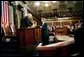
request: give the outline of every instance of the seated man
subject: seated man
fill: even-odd
[[[82,23],[80,27],[79,25],[79,28],[75,30],[74,35],[75,41],[75,45],[76,47],[75,48],[76,52],[80,53],[81,49],[81,44],[84,43],[80,40],[83,38],[83,25]]]

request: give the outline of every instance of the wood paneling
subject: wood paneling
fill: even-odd
[[[25,47],[34,45],[40,41],[41,41],[41,29],[39,28],[29,28],[27,29],[17,29],[17,32],[18,44],[19,47]]]

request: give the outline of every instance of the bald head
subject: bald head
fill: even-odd
[[[31,13],[28,13],[28,16],[31,20],[33,17]]]

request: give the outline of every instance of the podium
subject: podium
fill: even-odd
[[[18,47],[25,47],[29,46],[34,45],[39,42],[41,41],[41,31],[40,27],[36,27],[32,28],[23,28],[17,29],[17,33],[16,31],[17,35],[16,33],[18,40]]]

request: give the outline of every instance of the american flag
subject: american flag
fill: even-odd
[[[1,7],[2,12],[1,17],[1,23],[5,25],[3,26],[8,26],[9,24],[9,7],[7,2],[5,1],[1,1],[1,5],[2,9]]]
[[[9,6],[7,2],[8,1],[1,1],[1,26],[3,27],[4,31],[4,33],[8,33],[5,31],[9,31],[7,30],[9,27]]]

